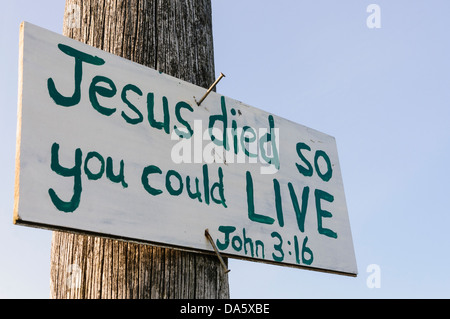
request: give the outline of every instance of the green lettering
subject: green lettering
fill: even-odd
[[[318,150],[315,154],[314,163],[316,171],[319,176],[323,181],[327,182],[331,179],[332,175],[332,167],[330,159],[327,154],[323,151],[322,150]],[[325,161],[327,165],[327,170],[325,174],[322,174],[318,165],[318,161],[319,157],[322,157]]]
[[[278,262],[282,262],[284,258],[284,253],[282,249],[282,245],[283,241],[281,236],[277,231],[276,233],[275,231],[271,233],[271,237],[274,238],[278,238],[279,242],[279,243],[274,245],[274,249],[280,253],[280,256],[275,255],[275,253],[272,253],[273,260]]]
[[[329,229],[325,228],[323,228],[322,223],[322,218],[331,218],[332,214],[329,212],[321,208],[321,200],[324,200],[328,202],[333,202],[334,200],[334,196],[324,191],[317,189],[315,191],[315,199],[317,215],[318,229],[319,234],[322,234],[329,237],[337,239],[337,233]]]
[[[253,221],[266,224],[270,224],[270,225],[274,223],[274,219],[270,217],[262,215],[256,214],[254,204],[253,183],[251,174],[248,170],[246,173],[246,189],[247,195],[248,215],[249,219]]]
[[[63,212],[70,213],[74,212],[78,208],[80,201],[82,189],[81,175],[82,153],[81,149],[76,149],[75,154],[75,165],[71,168],[66,168],[61,166],[59,162],[59,144],[53,143],[51,150],[51,169],[56,173],[61,176],[66,177],[74,177],[74,185],[73,190],[74,194],[69,202],[64,201],[59,198],[55,191],[51,187],[48,191],[50,197],[53,203],[57,209]]]
[[[241,142],[241,146],[244,151],[245,155],[249,157],[257,157],[257,154],[251,153],[246,147],[246,143],[251,143],[255,141],[256,139],[256,134],[253,128],[248,126],[244,126],[242,131],[240,140]],[[245,134],[247,131],[251,133],[253,135],[250,137],[245,135]]]
[[[216,246],[221,250],[225,250],[229,246],[230,240],[230,233],[234,232],[236,229],[236,227],[232,226],[219,226],[218,230],[221,232],[223,232],[225,234],[224,241],[222,244],[217,238],[216,242]]]
[[[238,236],[234,236],[231,243],[232,244],[232,248],[237,251],[239,252],[242,248],[242,241],[240,237]]]
[[[105,168],[105,163],[103,158],[99,153],[95,152],[89,152],[86,157],[84,165],[84,170],[89,180],[96,180],[100,179],[103,175]],[[100,168],[98,173],[92,173],[88,166],[89,161],[95,157],[100,163]]]
[[[225,98],[223,95],[221,98],[221,108],[222,114],[212,115],[211,115],[209,119],[208,130],[211,140],[215,144],[219,146],[223,146],[227,151],[229,150],[229,146],[227,140],[227,112],[226,107]],[[221,121],[223,124],[222,139],[221,141],[217,139],[215,135],[213,135],[212,130],[216,122],[217,121]]]
[[[310,190],[308,186],[304,187],[302,193],[302,207],[300,210],[297,197],[294,189],[292,183],[288,183],[288,186],[292,203],[296,214],[297,223],[300,231],[304,233],[304,226],[306,214],[309,195],[309,190]]]
[[[312,250],[308,247],[306,245],[308,241],[308,236],[305,236],[302,246],[302,260],[303,264],[310,265],[311,265],[314,259]],[[305,256],[307,253],[310,257],[307,259]]]
[[[233,147],[235,154],[238,154],[239,150],[238,143],[237,128],[237,124],[235,120],[232,120],[232,125],[231,132],[233,139]],[[232,116],[233,115],[237,114],[235,113],[237,112],[233,109],[231,109]]]
[[[294,249],[296,261],[297,264],[300,264],[299,249],[298,239],[297,236],[294,235]]]
[[[149,193],[154,196],[158,195],[162,193],[162,190],[157,189],[150,186],[149,183],[148,179],[148,175],[156,173],[158,174],[162,174],[162,172],[160,168],[154,165],[150,165],[150,166],[145,167],[142,174],[141,181],[145,190]]]
[[[251,238],[246,237],[246,232],[244,227],[243,229],[243,242],[244,252],[247,256],[248,251],[247,248],[247,244],[249,245],[250,249],[251,258],[252,257],[254,257],[254,247],[253,242]]]
[[[298,155],[302,161],[306,164],[307,168],[299,164],[295,163],[296,166],[299,172],[303,175],[307,177],[309,177],[313,175],[313,169],[311,164],[304,156],[301,152],[302,149],[307,149],[305,150],[311,151],[311,149],[307,144],[299,142],[296,146],[296,150]]]
[[[277,215],[277,219],[280,227],[283,227],[284,225],[284,220],[282,206],[282,202],[280,189],[280,185],[277,179],[273,179],[274,190],[275,196],[275,203]]]
[[[204,190],[205,202],[208,206],[210,202],[209,179],[209,176],[207,164],[205,164],[202,166],[203,176],[203,182]]]
[[[97,94],[104,97],[110,98],[114,96],[117,92],[116,86],[112,80],[106,77],[102,76],[95,76],[92,81],[89,88],[89,96],[91,104],[98,112],[106,116],[112,115],[116,110],[115,108],[108,108],[101,105],[98,101]],[[100,81],[109,85],[109,88],[97,85]]]
[[[219,182],[214,183],[211,188],[211,199],[217,204],[221,204],[226,208],[227,206],[225,202],[226,202],[224,195],[223,175],[222,169],[220,166],[218,169]],[[217,187],[219,194],[219,199],[215,198],[214,193],[214,191]]]
[[[166,188],[171,195],[176,196],[180,195],[182,193],[183,189],[183,183],[181,175],[176,171],[174,170],[169,170],[166,175]],[[179,184],[178,189],[174,189],[172,186],[170,179],[171,176],[173,176],[178,180]]]
[[[175,111],[176,117],[179,122],[185,126],[188,132],[187,133],[180,130],[178,128],[175,124],[174,129],[177,134],[180,138],[185,138],[189,139],[194,134],[193,130],[188,122],[183,119],[180,112],[182,108],[188,109],[191,112],[193,112],[193,108],[187,103],[182,101],[177,103],[175,107]]]
[[[160,130],[163,129],[169,135],[170,116],[169,114],[168,103],[167,99],[164,95],[162,99],[163,105],[163,109],[164,117],[163,122],[160,122],[155,120],[154,111],[154,94],[150,92],[150,93],[147,94],[147,99],[148,119],[149,123],[151,126]]]
[[[256,256],[258,257],[262,257],[264,260],[265,256],[264,247],[264,243],[260,240],[256,240],[255,242],[256,250],[255,248],[256,252]],[[261,254],[262,255],[258,254],[259,249],[257,248],[260,247],[261,249]]]
[[[187,176],[186,179],[186,184],[187,192],[190,198],[193,199],[197,198],[199,202],[202,202],[201,196],[201,192],[199,190],[199,179],[197,178],[195,178],[195,182],[196,192],[194,193],[191,192],[190,185],[190,176]]]
[[[47,81],[47,86],[49,94],[56,104],[61,106],[68,107],[73,106],[79,103],[81,98],[81,86],[83,69],[82,66],[82,61],[94,65],[102,65],[106,62],[104,60],[98,57],[90,55],[63,44],[58,44],[59,49],[66,54],[75,58],[74,83],[74,93],[69,97],[64,96],[57,91],[54,81],[51,77]]]
[[[123,110],[121,114],[127,123],[132,124],[137,124],[143,121],[143,116],[141,112],[127,99],[127,93],[128,91],[132,91],[138,95],[141,96],[143,95],[142,91],[136,86],[132,84],[127,84],[123,89],[121,95],[122,100],[137,116],[137,118],[133,118],[129,117]]]
[[[280,164],[278,151],[274,127],[274,120],[272,115],[269,115],[268,119],[269,123],[270,131],[260,138],[259,144],[260,148],[261,156],[266,162],[267,163],[273,165],[277,170],[280,168]],[[269,157],[266,152],[266,148],[264,147],[264,143],[268,143],[270,142],[272,153],[272,157]]]
[[[106,175],[112,182],[117,183],[121,183],[121,184],[123,188],[127,188],[128,186],[129,185],[125,182],[124,173],[124,162],[122,159],[120,162],[120,168],[119,173],[118,175],[114,175],[113,168],[113,162],[111,157],[107,157],[106,171]]]

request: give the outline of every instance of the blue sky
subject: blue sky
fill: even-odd
[[[397,0],[393,1],[330,0],[310,1],[212,0],[216,74],[227,74],[216,90],[222,94],[277,115],[334,136],[337,142],[359,274],[354,278],[237,260],[229,260],[231,298],[450,298],[449,252],[450,242],[447,229],[450,221],[447,198],[450,194],[448,164],[450,160],[450,45],[448,39],[450,2],[444,0],[416,1]],[[0,91],[3,102],[0,111],[1,156],[0,211],[0,298],[49,298],[49,283],[51,231],[12,225],[17,101],[17,72],[19,23],[24,20],[61,34],[65,1],[8,1],[1,13],[0,37],[2,41]],[[367,28],[366,19],[370,15],[365,9],[372,3],[378,4],[381,11],[381,28]],[[366,282],[371,273],[365,270],[372,264],[378,265],[380,270],[380,288],[369,288]]]

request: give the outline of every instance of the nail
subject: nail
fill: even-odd
[[[207,91],[203,97],[197,102],[196,100],[196,102],[199,107],[200,105],[209,94],[219,82],[225,75],[221,72],[219,77],[217,79],[211,86]]]
[[[210,234],[209,233],[208,229],[205,230],[205,235],[207,239],[208,239],[211,244],[223,267],[225,271],[225,273],[227,273],[231,271],[227,266],[223,260],[212,238]]]

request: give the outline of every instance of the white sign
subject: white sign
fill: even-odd
[[[225,256],[352,275],[358,274],[335,139],[327,135],[213,92],[198,106],[196,102],[205,94],[205,89],[24,22],[21,27],[16,181],[14,223],[53,229],[60,229],[210,253],[214,250],[204,233],[207,228],[220,252]]]

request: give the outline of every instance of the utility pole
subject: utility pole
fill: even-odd
[[[51,298],[110,298],[151,299],[194,298],[229,298],[228,278],[217,256],[194,253],[98,237],[55,231],[53,234],[51,252]],[[209,87],[215,79],[212,27],[211,0],[67,0],[66,4],[63,34],[69,37],[205,88]],[[74,16],[78,19],[77,23],[73,23]]]

